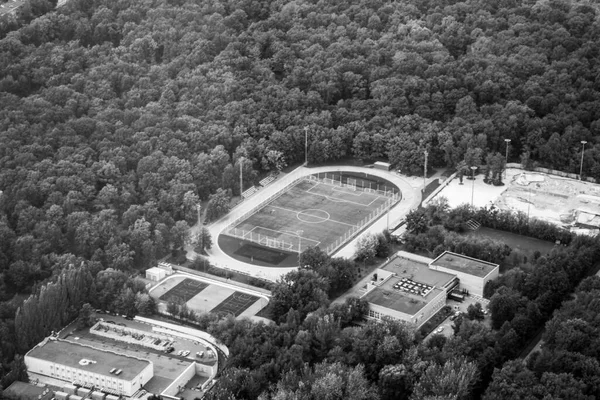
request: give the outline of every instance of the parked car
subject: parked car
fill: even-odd
[[[182,356],[186,357],[187,356],[190,354],[190,351],[186,350],[182,353]]]
[[[443,332],[444,328],[443,326],[439,326],[441,327],[437,328],[435,332],[439,334]]]

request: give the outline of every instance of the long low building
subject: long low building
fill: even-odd
[[[29,373],[51,378],[56,380],[83,386],[91,386],[130,397],[152,378],[154,373],[152,362],[68,341],[54,338],[47,338],[25,355],[25,362]]]

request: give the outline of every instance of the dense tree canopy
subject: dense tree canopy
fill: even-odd
[[[229,199],[263,174],[304,161],[304,136],[308,134],[308,163],[325,163],[349,156],[368,160],[385,158],[407,174],[421,173],[427,150],[429,166],[489,165],[490,178],[501,176],[506,139],[511,139],[508,159],[577,173],[583,159],[583,175],[600,178],[600,95],[598,75],[600,28],[597,8],[583,1],[465,1],[283,1],[99,0],[71,1],[53,11],[54,1],[28,0],[16,15],[0,16],[0,291],[1,372],[16,378],[22,371],[22,352],[55,323],[47,320],[41,331],[10,341],[16,330],[38,326],[23,310],[38,310],[42,297],[59,302],[65,272],[90,283],[92,293],[105,290],[114,297],[97,297],[103,307],[125,310],[132,305],[151,313],[153,306],[135,284],[127,283],[120,276],[148,266],[187,241],[186,227],[195,223],[197,202],[210,200],[211,219],[229,210]],[[493,320],[499,334],[497,347],[469,349],[453,344],[470,358],[458,366],[464,378],[415,385],[421,376],[435,377],[453,365],[432,356],[422,366],[407,354],[405,343],[395,334],[381,334],[381,350],[363,349],[363,334],[332,340],[326,334],[336,327],[321,321],[320,347],[312,351],[312,336],[299,332],[290,339],[289,364],[297,354],[316,353],[303,374],[308,381],[335,380],[341,393],[348,393],[347,376],[365,377],[371,383],[379,379],[389,387],[417,387],[422,396],[439,396],[440,383],[448,382],[446,395],[461,396],[467,386],[480,393],[497,365],[528,338],[537,324],[549,318],[598,257],[597,247],[584,239],[505,276],[487,289],[501,313]],[[331,260],[328,276],[309,276],[321,267],[314,266],[282,284],[304,290],[304,299],[283,289],[277,292],[281,321],[296,320],[326,304],[331,277],[347,278],[353,265]],[[441,213],[410,215],[417,247],[436,253],[444,246],[465,252],[487,249],[489,258],[504,256],[504,249],[491,243],[465,243],[441,230],[457,231],[470,210],[456,210],[441,221]],[[502,228],[554,240],[561,234],[555,228],[480,211],[477,217],[486,224],[503,223]],[[549,341],[572,355],[578,343],[568,338],[593,330],[585,319],[554,327]],[[537,379],[558,398],[570,395],[557,390],[564,384],[579,390],[572,378],[554,370]],[[266,382],[246,379],[242,397],[256,397],[265,389]],[[457,336],[478,344],[491,342],[471,333],[471,322],[463,321]],[[276,381],[275,369],[266,357],[261,371]],[[230,373],[233,382],[251,366],[243,363]],[[18,293],[34,295],[22,304],[12,298]],[[290,382],[280,393],[296,393],[298,388]],[[481,374],[471,374],[471,363],[476,362]],[[50,281],[45,293],[35,283]],[[352,347],[355,357],[347,359],[343,352]],[[518,304],[513,316],[504,305]],[[71,272],[85,264],[86,274]],[[335,364],[346,359],[349,369]],[[520,374],[512,368],[504,376]]]

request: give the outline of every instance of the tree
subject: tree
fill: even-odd
[[[77,320],[77,326],[81,329],[94,325],[95,321],[93,314],[94,311],[92,307],[89,303],[85,303],[81,308],[78,315]]]
[[[381,400],[408,400],[413,389],[414,377],[405,365],[399,364],[395,365],[387,365],[380,371],[378,384],[380,391]]]
[[[328,304],[328,297],[329,285],[326,279],[322,277],[314,271],[303,269],[290,272],[282,277],[276,284],[272,291],[273,295],[271,301],[273,318],[277,321],[284,321],[287,313],[292,309],[298,311],[303,319],[310,312]]]
[[[410,211],[406,216],[406,227],[407,231],[413,234],[417,234],[426,232],[428,228],[429,222],[425,211],[421,209],[416,209]]]
[[[368,261],[374,258],[377,254],[377,250],[379,242],[376,236],[372,234],[366,233],[361,236],[358,240],[356,244],[356,248],[354,258],[358,260]]]
[[[190,235],[190,230],[189,226],[186,221],[177,221],[171,230],[171,234],[173,246],[173,249],[179,249],[184,247],[188,243]]]
[[[443,398],[462,399],[468,399],[471,395],[473,386],[478,378],[478,370],[476,364],[463,357],[453,360],[446,361],[443,365],[433,364],[429,366],[421,377],[416,385],[411,399],[422,399],[428,396],[438,396]]]
[[[467,316],[469,320],[477,320],[482,321],[485,317],[481,303],[477,302],[474,304],[470,304],[467,309]]]
[[[206,217],[207,221],[212,221],[217,219],[228,212],[230,208],[230,200],[231,196],[229,192],[221,189],[218,189],[215,194],[209,196],[209,200],[207,206],[206,213]]]
[[[199,253],[204,254],[204,250],[207,249],[211,249],[212,245],[212,237],[209,230],[205,227],[201,227],[197,234],[197,239],[196,243],[197,245],[196,249]]]

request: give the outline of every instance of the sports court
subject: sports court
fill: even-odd
[[[336,174],[321,174],[321,176],[314,175],[296,182],[229,227],[224,234],[240,239],[240,247],[236,252],[254,261],[253,257],[266,262],[269,255],[258,252],[259,246],[242,246],[243,241],[254,243],[269,248],[287,252],[297,253],[316,246],[330,253],[384,213],[401,198],[398,189],[390,183],[372,179],[364,174],[360,176]]]
[[[253,316],[266,306],[268,301],[262,297],[236,290],[235,286],[203,281],[201,277],[177,274],[162,281],[150,290],[149,294],[165,306],[170,302],[178,304],[184,304],[197,313],[215,312],[240,316]]]
[[[206,283],[190,279],[185,279],[170,289],[158,298],[161,300],[167,302],[172,302],[177,304],[181,304],[186,303],[209,286]]]
[[[260,299],[256,296],[255,296],[237,291],[233,293],[216,307],[210,311],[214,313],[228,314],[232,314],[236,317],[240,315],[244,311],[249,308],[255,302]]]

